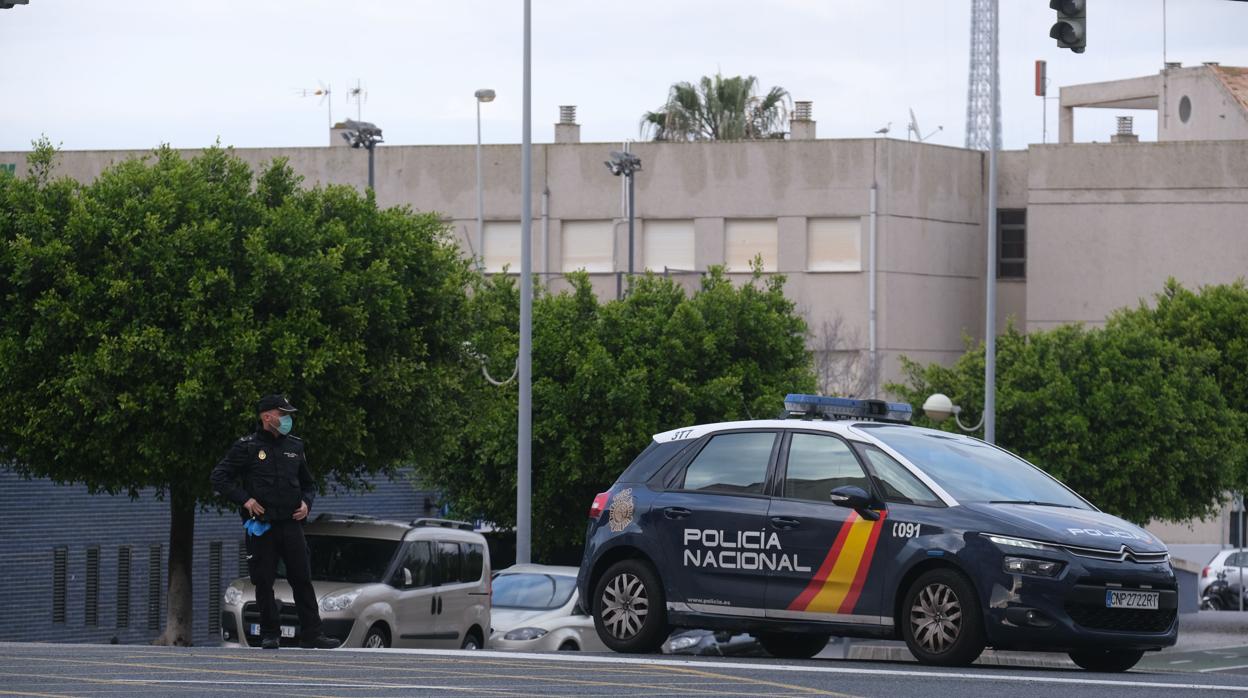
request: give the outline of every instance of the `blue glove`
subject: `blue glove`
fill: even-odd
[[[271,526],[271,524],[267,522],[263,522],[255,519],[249,519],[244,523],[244,527],[248,533],[253,536],[259,537],[265,534]]]

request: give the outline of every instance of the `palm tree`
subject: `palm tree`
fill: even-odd
[[[741,140],[784,137],[790,99],[789,93],[781,87],[774,87],[762,97],[757,96],[758,81],[755,76],[738,76],[726,78],[717,73],[713,78],[704,75],[696,86],[688,82],[672,84],[666,104],[659,111],[647,112],[641,121],[642,134],[649,132],[655,141]]]

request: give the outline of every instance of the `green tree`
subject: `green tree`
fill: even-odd
[[[646,113],[641,120],[642,135],[648,134],[657,141],[749,140],[754,139],[783,138],[786,132],[790,94],[781,87],[773,87],[763,96],[758,95],[759,82],[755,76],[737,76],[725,78],[718,73],[713,77],[703,76],[698,83],[680,82],[672,85],[666,102],[660,110]]]
[[[814,377],[805,343],[806,325],[784,294],[782,277],[760,278],[737,288],[716,268],[703,280],[700,290],[689,296],[672,280],[650,275],[637,278],[625,299],[599,303],[585,274],[571,275],[571,291],[551,295],[537,289],[533,309],[533,512],[532,537],[536,559],[582,543],[585,512],[594,495],[607,488],[656,433],[697,423],[776,416],[787,392],[813,390]],[[517,396],[514,382],[501,388],[488,384],[476,370],[464,422],[454,466],[428,469],[422,475],[443,492],[454,510],[464,516],[481,516],[507,529],[515,526],[515,505]],[[518,292],[512,280],[499,276],[472,297],[478,331],[473,340],[477,350],[488,356],[491,376],[507,376],[515,359]]]
[[[1011,327],[997,339],[997,441],[1074,488],[1100,508],[1133,521],[1178,520],[1210,514],[1237,477],[1234,465],[1242,452],[1244,431],[1212,377],[1219,357],[1213,350],[1192,350],[1164,337],[1153,327],[1115,314],[1103,329],[1086,329],[1076,324],[1023,334]],[[973,415],[983,409],[984,350],[982,344],[969,349],[952,367],[919,364],[902,358],[905,383],[887,385],[886,389],[918,406],[930,393],[943,392]],[[937,428],[955,431],[958,427],[946,422]]]
[[[191,558],[195,512],[214,503],[207,474],[236,437],[254,425],[254,402],[261,394],[286,390],[301,409],[297,432],[307,439],[311,467],[322,483],[355,486],[366,473],[443,460],[467,333],[464,291],[472,273],[438,219],[399,208],[379,210],[373,198],[343,186],[306,189],[281,159],[256,174],[229,151],[216,146],[187,161],[169,147],[110,167],[88,186],[49,177],[55,151],[44,140],[29,158],[35,174],[23,179],[0,176],[0,408],[0,459],[27,475],[83,483],[93,492],[121,493],[153,488],[170,505],[169,612],[160,643],[185,644],[191,640]]]

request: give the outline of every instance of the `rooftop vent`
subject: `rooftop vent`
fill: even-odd
[[[560,119],[559,123],[572,124],[576,123],[576,105],[564,105],[559,107]]]
[[[1117,119],[1117,133],[1111,136],[1111,143],[1138,143],[1138,136],[1133,133],[1133,116],[1119,116]]]
[[[555,125],[555,143],[580,143],[580,127],[576,122],[576,105],[563,105],[559,107],[559,120]]]
[[[808,121],[812,120],[812,101],[796,101],[794,105],[793,120],[800,121]]]
[[[1212,67],[1216,67],[1220,66],[1220,62],[1216,61],[1205,61],[1207,62],[1203,62],[1203,65]]]
[[[1182,62],[1166,62],[1163,66],[1167,69],[1177,69],[1182,67]]]

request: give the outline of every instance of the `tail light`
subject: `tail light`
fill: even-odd
[[[1207,566],[1205,566],[1202,571],[1201,576],[1203,578],[1207,578],[1209,575],[1211,571],[1211,567]]]
[[[609,492],[601,492],[596,495],[591,505],[589,512],[589,519],[596,519],[600,517],[607,505],[609,494]]]

